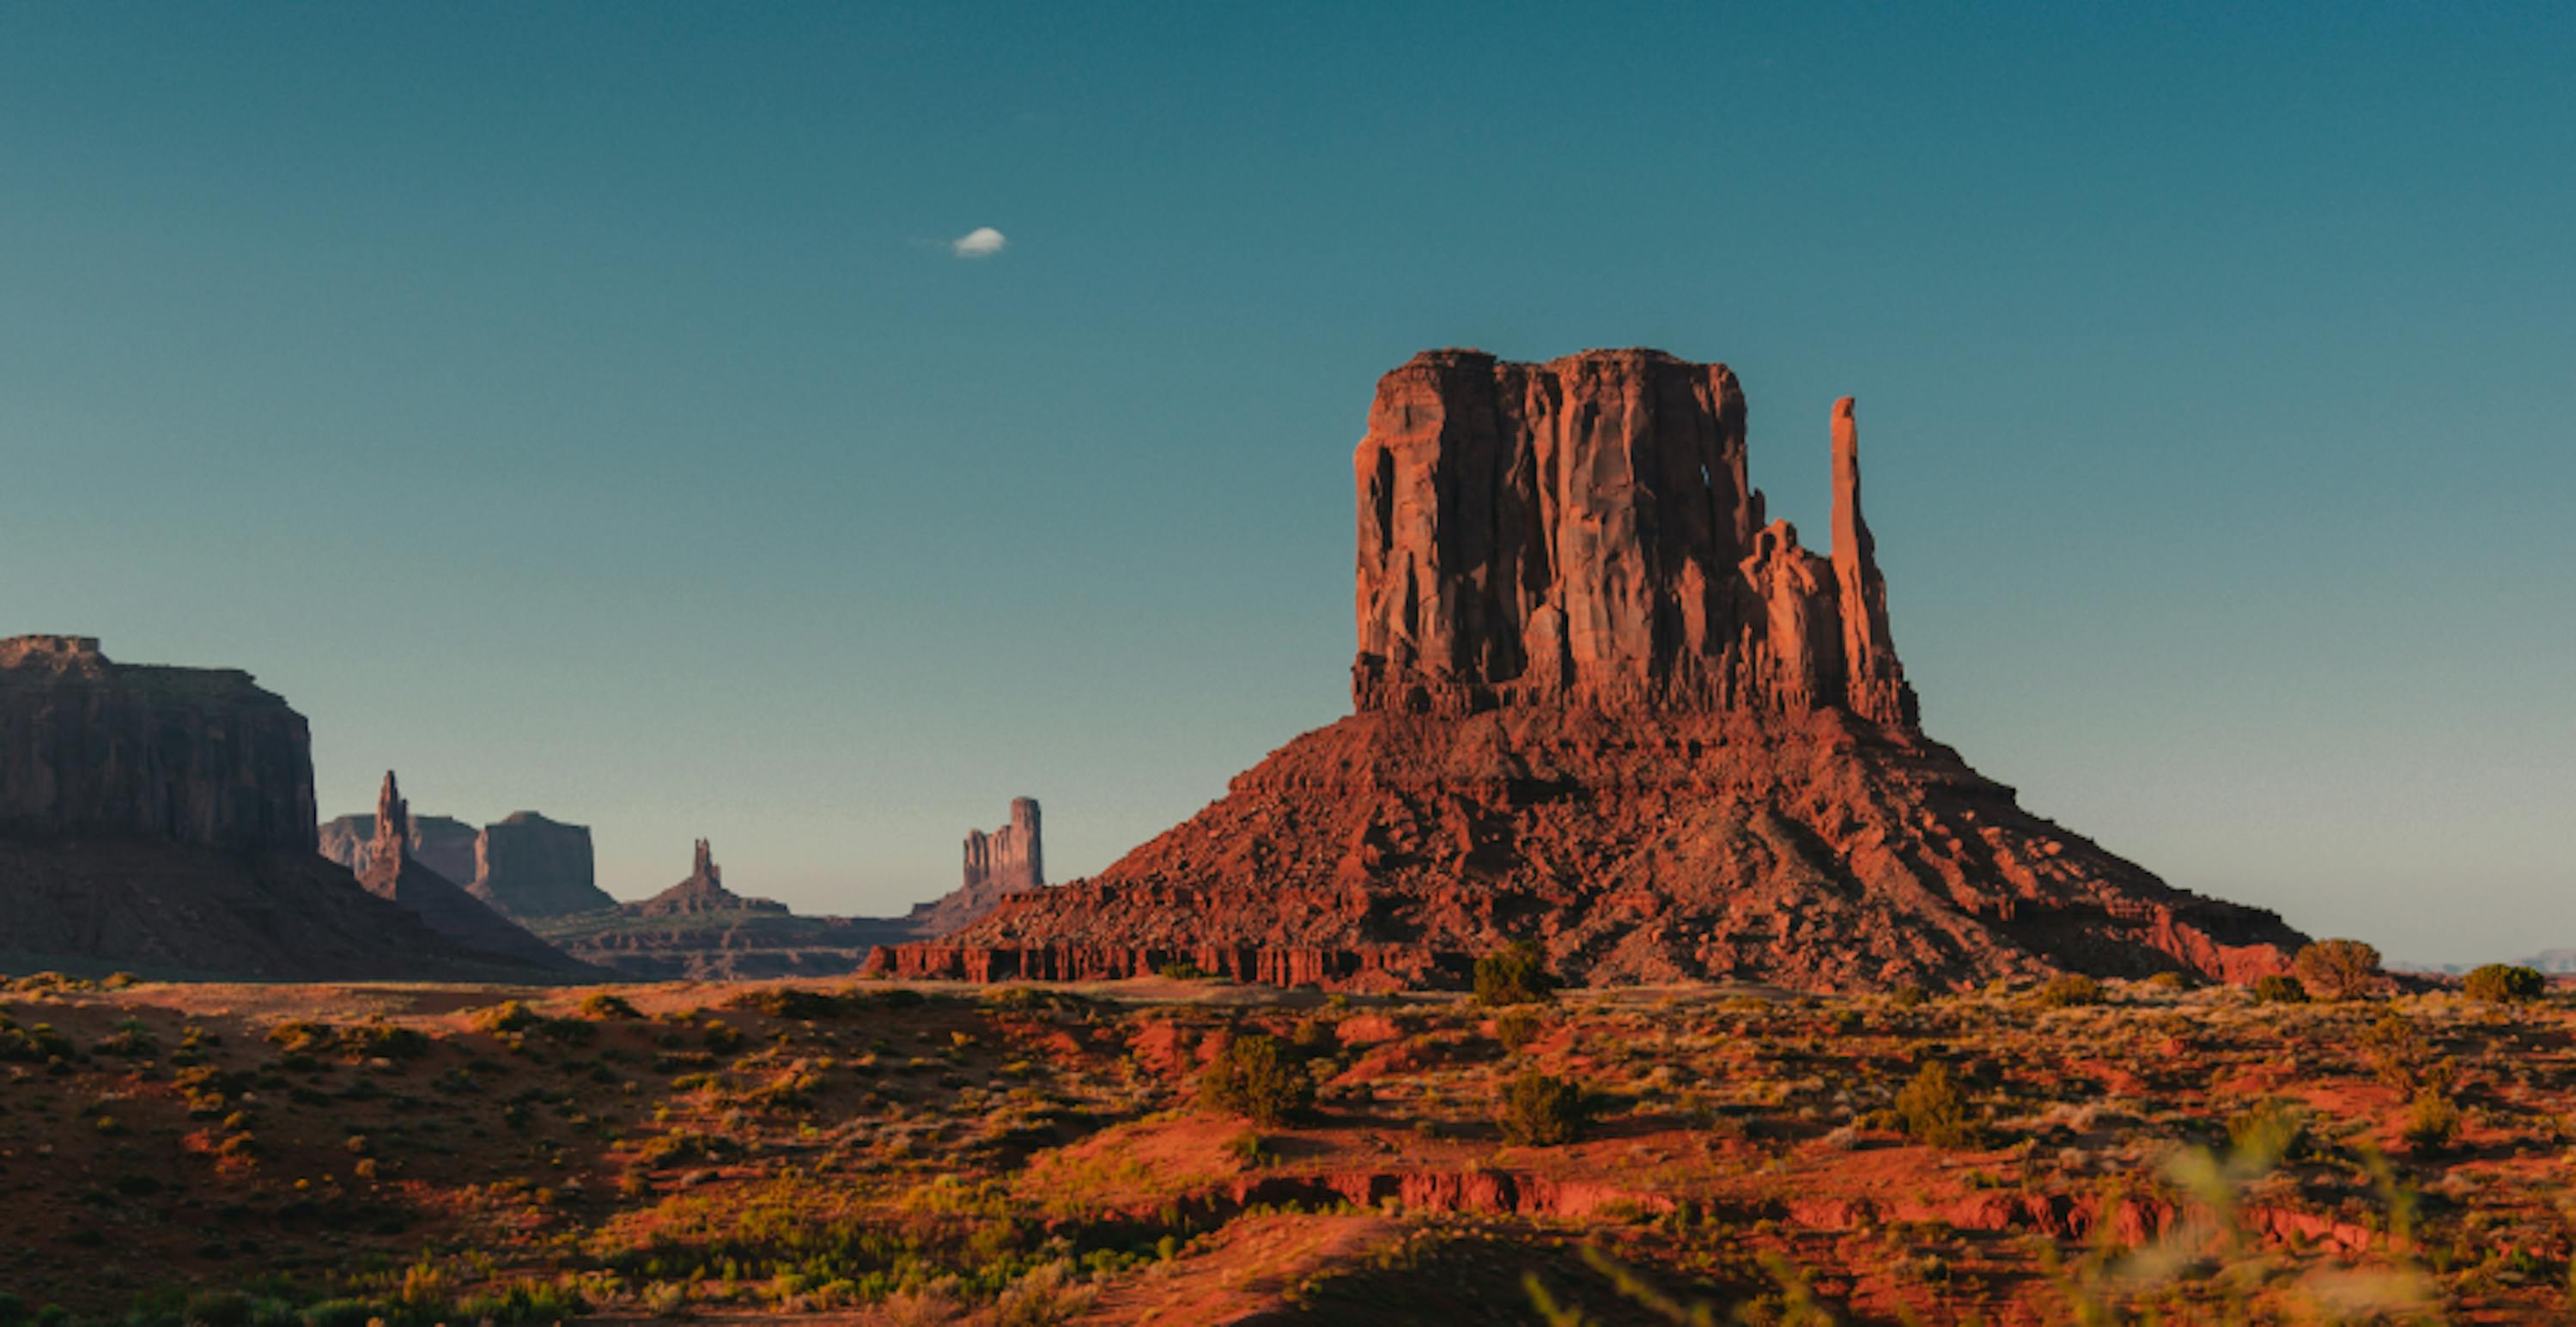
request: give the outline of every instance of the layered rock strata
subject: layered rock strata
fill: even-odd
[[[1809,989],[1962,985],[2069,970],[2111,976],[2173,971],[2232,981],[2279,969],[2301,937],[2271,913],[2194,896],[2036,815],[1919,730],[1916,701],[1891,642],[1885,582],[1862,510],[1855,412],[1847,397],[1831,411],[1834,547],[1812,553],[1748,483],[1745,398],[1732,372],[1647,351],[1590,352],[1536,366],[1443,350],[1422,355],[1382,379],[1357,454],[1355,714],[1282,747],[1204,811],[1084,882],[1004,897],[984,920],[940,941],[889,947],[871,966],[907,977],[1084,979],[1129,976],[1175,961],[1248,980],[1333,985],[1434,985],[1459,980],[1475,956],[1518,938],[1540,941],[1561,976],[1591,982],[1739,979]]]

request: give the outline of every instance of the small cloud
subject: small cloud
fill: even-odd
[[[962,258],[982,258],[998,253],[1006,247],[1007,240],[1003,233],[991,227],[979,227],[951,242],[949,246],[955,255]]]

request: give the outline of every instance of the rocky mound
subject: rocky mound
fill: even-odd
[[[733,912],[787,913],[786,906],[769,899],[749,898],[734,893],[723,886],[721,868],[713,860],[709,841],[702,839],[695,841],[692,873],[686,878],[646,900],[620,905],[626,914],[641,917],[661,917]]]
[[[2301,937],[2270,913],[2195,897],[2017,807],[2012,794],[1924,735],[1890,635],[1884,582],[1861,506],[1856,420],[1848,398],[1833,409],[1834,539],[1830,555],[1809,552],[1748,483],[1744,398],[1732,372],[1647,351],[1589,352],[1539,366],[1450,350],[1422,355],[1383,378],[1355,461],[1358,535],[1354,716],[1293,742],[1232,784],[1226,797],[1084,883],[1016,895],[946,941],[892,947],[873,966],[906,976],[1080,978],[1129,975],[1174,961],[1264,982],[1438,983],[1513,938],[1542,941],[1561,975],[1587,981],[1745,978],[1810,989],[1963,984],[2063,970],[2122,976],[2172,970],[2230,980],[2278,969]]]
[[[124,665],[108,660],[93,637],[32,636],[0,641],[0,969],[132,970],[151,976],[277,980],[526,979],[528,964],[467,951],[430,929],[418,916],[362,891],[346,869],[318,856],[309,734],[304,718],[241,671]]]

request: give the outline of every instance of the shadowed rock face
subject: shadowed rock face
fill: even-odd
[[[584,966],[499,914],[463,888],[410,854],[411,827],[407,804],[399,795],[395,774],[388,772],[382,787],[368,867],[357,875],[359,883],[369,892],[419,915],[431,928],[466,949],[557,972],[582,972]]]
[[[1085,882],[1005,896],[986,918],[941,941],[889,947],[871,965],[906,976],[1074,979],[1133,975],[1175,961],[1248,980],[1343,985],[1436,985],[1461,979],[1475,957],[1516,938],[1540,941],[1561,976],[1591,982],[1741,979],[1812,989],[1961,985],[2066,970],[2116,976],[2178,971],[2237,981],[2281,968],[2301,937],[2270,913],[2196,897],[2040,818],[1923,733],[1891,640],[1886,584],[1861,507],[1856,415],[1848,397],[1830,413],[1834,548],[1810,552],[1747,483],[1745,398],[1731,371],[1646,351],[1592,352],[1534,366],[1446,350],[1418,356],[1381,380],[1357,454],[1355,715],[1299,738],[1232,783],[1225,797]]]
[[[0,641],[0,832],[15,836],[118,836],[225,849],[314,849],[315,836],[309,736],[305,720],[243,671],[119,665],[104,656],[95,637],[23,636]]]
[[[588,827],[555,822],[535,812],[522,811],[484,828],[475,840],[474,867],[468,891],[511,917],[527,919],[559,916],[614,908],[617,901],[596,885],[592,839]]]
[[[469,950],[433,930],[420,916],[360,888],[347,869],[318,856],[306,720],[240,671],[128,666],[107,660],[92,637],[36,636],[0,641],[0,969],[132,970],[156,976],[284,980],[423,979],[524,980],[540,974],[524,961]]]
[[[411,856],[450,880],[469,880],[474,877],[479,833],[470,825],[448,817],[425,815],[409,816],[408,850]],[[373,813],[340,816],[319,826],[319,850],[322,856],[348,867],[354,873],[363,873],[373,863],[378,819]]]

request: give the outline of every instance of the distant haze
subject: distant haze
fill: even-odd
[[[2505,958],[2576,943],[2576,699],[2576,370],[2575,9],[2356,5],[2293,24],[2222,6],[2035,6],[1987,23],[1903,8],[1425,10],[648,4],[0,8],[0,630],[93,633],[117,659],[247,667],[312,719],[324,816],[368,810],[389,766],[418,810],[482,824],[522,808],[594,827],[603,888],[637,898],[685,877],[693,838],[709,837],[731,887],[812,910],[893,913],[956,885],[961,837],[1041,798],[1050,879],[1091,872],[1220,793],[1228,777],[1349,703],[1352,448],[1377,374],[1424,347],[1467,344],[1521,359],[1634,343],[1734,365],[1750,397],[1754,478],[1815,545],[1825,542],[1829,404],[1857,395],[1878,553],[1926,728],[2048,815],[2167,876],[2423,962]]]

